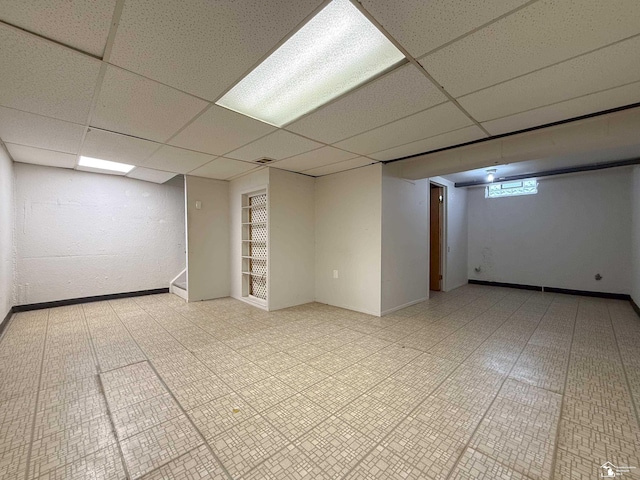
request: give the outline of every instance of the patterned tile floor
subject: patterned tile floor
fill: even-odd
[[[467,286],[381,318],[313,303],[269,314],[230,298],[190,304],[168,294],[26,312],[15,315],[0,342],[0,479],[281,479],[285,480],[324,479],[595,479],[605,472],[598,467],[605,462],[635,468],[621,478],[640,478],[640,321],[627,302],[473,286]]]

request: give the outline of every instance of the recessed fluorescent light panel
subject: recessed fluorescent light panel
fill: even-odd
[[[89,157],[81,156],[79,160],[78,167],[84,167],[93,171],[98,170],[110,172],[115,172],[125,174],[132,170],[136,166],[115,162],[99,159]]]
[[[218,101],[219,105],[278,127],[285,125],[372,78],[402,61],[406,57],[348,0],[333,0],[272,54],[267,58]]]

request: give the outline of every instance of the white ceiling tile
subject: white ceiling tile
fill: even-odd
[[[102,58],[111,25],[116,0],[16,0],[0,2],[0,20],[61,43]]]
[[[224,108],[214,105],[204,113],[169,142],[173,145],[218,155],[222,155],[240,147],[275,130],[275,127]]]
[[[634,62],[628,61],[640,52],[640,36],[632,39],[526,75],[459,98],[461,104],[477,121],[485,121],[506,116],[599,91],[608,89],[640,80],[640,61]],[[635,97],[631,95],[628,103],[640,101],[640,91],[636,91]]]
[[[85,127],[81,125],[74,124],[13,109],[0,107],[0,138],[5,142],[20,144],[62,152],[77,154]]]
[[[74,168],[77,159],[77,155],[26,146],[6,143],[7,148],[15,161],[25,163],[56,167],[69,168]]]
[[[277,131],[257,140],[226,155],[231,158],[248,161],[254,161],[265,157],[275,160],[279,160],[296,155],[321,147],[321,144],[282,130]]]
[[[225,180],[240,174],[245,173],[258,168],[263,168],[261,166],[249,163],[220,157],[195,170],[191,171],[189,175],[197,176],[215,179]]]
[[[446,101],[444,94],[437,88],[414,65],[408,64],[374,81],[288,126],[287,129],[326,143],[333,143],[417,112]]]
[[[387,0],[361,0],[364,6],[400,44],[404,47],[415,57],[421,56],[434,49],[524,4],[530,0],[503,0],[477,1],[471,2],[467,0],[397,0],[391,2]]]
[[[176,173],[160,171],[146,168],[142,167],[137,167],[126,175],[127,177],[150,182],[162,184],[176,176]]]
[[[482,124],[492,135],[497,135],[516,131],[547,124],[614,108],[640,102],[640,82],[635,83],[572,99],[562,102],[489,121]]]
[[[179,173],[187,173],[213,160],[214,156],[183,149],[176,147],[164,145],[144,162],[144,166],[155,169]]]
[[[93,118],[91,124],[96,127],[161,142],[165,141],[208,105],[205,101],[132,73],[110,66],[106,72]]]
[[[593,1],[540,0],[420,60],[423,65],[448,92],[457,97],[536,70],[640,33],[640,4],[637,0]]]
[[[396,147],[371,154],[368,156],[377,160],[384,161],[396,159],[457,145],[487,137],[487,136],[477,125],[461,128],[461,129],[428,138]]]
[[[357,156],[357,154],[352,153],[332,147],[326,146],[303,154],[288,158],[284,160],[276,162],[269,165],[274,167],[299,172],[313,168],[315,168],[353,158]]]
[[[365,157],[359,157],[348,160],[308,170],[303,173],[313,176],[321,176],[339,172],[349,170],[378,162]]]
[[[0,63],[2,70],[0,77],[0,105],[78,123],[85,123],[90,107],[100,68],[100,62],[93,58],[10,27],[0,24]]]
[[[91,128],[86,135],[85,140],[81,148],[81,155],[90,157],[132,165],[142,165],[145,161],[161,144],[136,138]]]
[[[267,2],[260,0],[221,0],[214,2],[207,0],[139,0],[125,2],[110,60],[114,64],[209,100],[214,100],[248,71],[321,4],[320,0],[271,0]]]
[[[337,143],[334,145],[340,148],[364,155],[390,148],[458,129],[471,124],[473,122],[450,101],[419,113]]]

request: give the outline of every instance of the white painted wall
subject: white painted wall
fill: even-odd
[[[269,310],[275,310],[311,302],[315,300],[315,237],[314,178],[278,169],[269,169],[269,259],[270,263],[269,274]]]
[[[640,166],[635,166],[633,170],[632,199],[632,246],[631,259],[632,263],[631,296],[636,305],[640,305]]]
[[[444,291],[450,291],[468,283],[468,226],[467,203],[467,190],[463,188],[455,188],[455,184],[441,177],[431,177],[430,181],[446,187],[446,199],[444,207],[446,221],[445,222],[445,260]]]
[[[469,278],[482,280],[611,293],[630,294],[631,272],[631,243],[632,169],[628,167],[593,172],[543,178],[539,180],[539,193],[535,195],[494,199],[484,199],[484,188],[468,188],[469,240]],[[598,282],[593,278],[599,272],[604,278]],[[479,265],[482,269],[478,275],[473,269]]]
[[[377,164],[370,166],[317,178],[315,188],[316,248],[316,301],[328,304],[380,316],[381,308],[381,234],[382,192],[382,166]],[[339,279],[333,279],[333,270],[338,270]]]
[[[189,301],[199,301],[229,296],[230,288],[229,275],[230,269],[229,254],[229,182],[190,176],[185,176],[187,227],[187,277],[188,297]],[[201,209],[196,209],[196,201],[200,201]]]
[[[180,177],[162,185],[116,176],[16,163],[15,172],[17,304],[25,304],[168,287],[169,281],[185,267],[184,187]]]
[[[230,247],[228,251],[230,254],[230,294],[233,298],[242,299],[242,220],[242,195],[250,192],[268,188],[269,184],[269,169],[265,168],[256,172],[240,177],[229,182],[229,209]]]
[[[13,286],[14,280],[14,169],[14,163],[8,155],[3,146],[0,146],[0,324],[11,309],[14,304]]]
[[[429,219],[428,203],[429,183],[428,179],[418,180],[407,180],[399,177],[392,164],[383,167],[382,176],[381,285],[381,314],[385,314],[427,299],[429,291]]]

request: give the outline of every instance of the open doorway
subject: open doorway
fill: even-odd
[[[430,183],[430,214],[429,218],[430,240],[430,290],[435,291],[441,291],[443,288],[443,253],[444,197],[444,187],[438,184]]]

